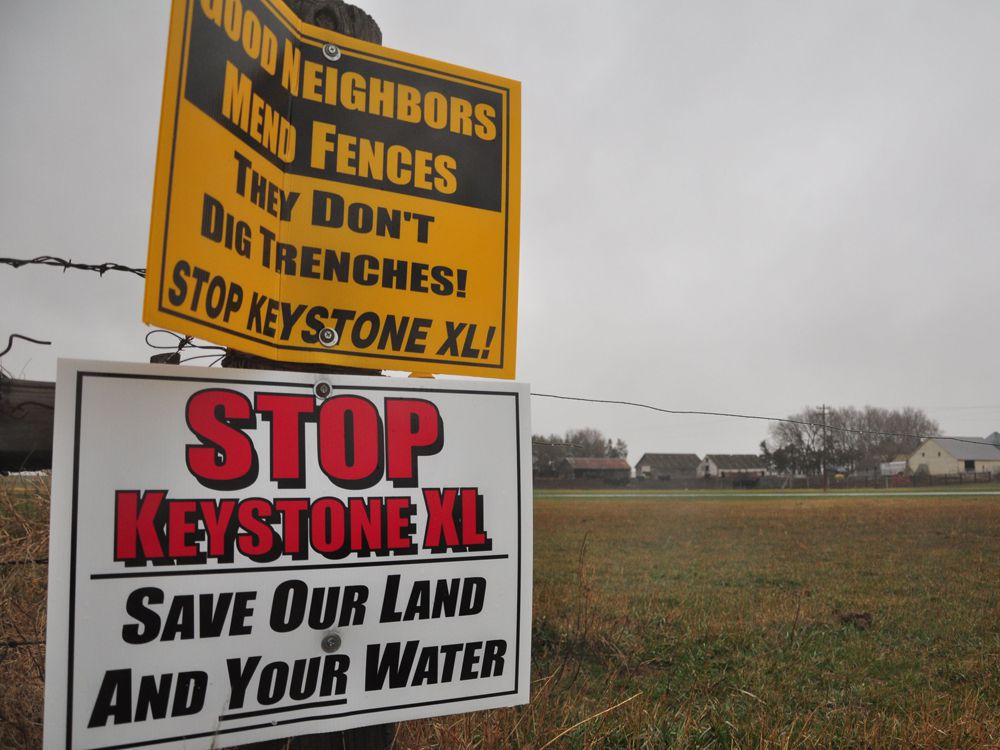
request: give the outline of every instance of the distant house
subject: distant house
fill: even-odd
[[[563,460],[561,475],[568,479],[596,479],[612,483],[625,483],[631,478],[631,467],[627,460],[619,458],[569,457]]]
[[[696,478],[698,474],[698,469],[701,459],[694,454],[645,453],[635,467],[635,475],[637,479],[666,480],[685,478]]]
[[[920,445],[908,459],[909,470],[915,473],[924,471],[932,475],[942,475],[978,472],[987,472],[1000,473],[1000,446],[992,439],[997,433],[986,438],[972,437],[930,438]]]
[[[716,455],[707,455],[698,468],[698,475],[702,477],[733,477],[740,478],[764,476],[767,472],[767,466],[759,456],[751,454],[739,454],[725,455],[720,454]]]

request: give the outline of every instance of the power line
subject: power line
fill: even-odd
[[[828,425],[825,421],[821,423],[777,417],[713,411],[669,409],[642,403],[623,400],[586,398],[555,394],[531,393],[532,396],[579,402],[629,406],[674,415],[690,415],[719,417],[793,424],[850,434],[884,437],[911,438],[921,440],[945,438],[952,441],[979,445],[995,445],[991,442],[964,438],[892,432],[873,431]],[[31,264],[94,271],[102,276],[109,271],[124,271],[145,278],[146,269],[129,267],[113,262],[98,264],[76,263],[53,256],[40,256],[33,259],[0,258],[0,264],[6,264],[16,268]],[[175,350],[176,355],[186,347],[210,349],[219,347],[203,346],[192,344],[191,337],[178,337],[180,341]],[[172,349],[176,347],[161,347],[150,344],[147,337],[147,344],[153,348]],[[183,361],[206,358],[212,355],[200,355]],[[943,408],[975,408],[971,407],[938,407]],[[10,350],[9,344],[3,354]]]
[[[919,440],[942,439],[978,445],[996,445],[989,441],[933,435],[920,435],[908,433],[874,431],[830,425],[825,423],[768,416],[696,410],[685,410],[669,409],[638,402],[610,399],[600,399],[532,392],[531,396],[578,402],[628,406],[674,415],[686,415],[709,416],[785,423],[830,430],[851,434],[884,437],[914,438]]]
[[[929,406],[924,408],[935,411],[942,410],[940,411],[961,410],[991,410],[1000,409],[1000,405],[994,404],[992,405],[964,406]]]

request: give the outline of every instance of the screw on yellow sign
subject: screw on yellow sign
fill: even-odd
[[[174,0],[170,30],[144,306],[144,321],[275,360],[510,378],[515,372],[519,218],[520,86],[517,82],[373,45],[302,23],[281,0]]]

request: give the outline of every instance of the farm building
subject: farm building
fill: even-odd
[[[696,454],[677,454],[645,453],[635,467],[635,474],[637,479],[665,480],[689,478],[696,478],[701,460]]]
[[[759,456],[751,454],[743,454],[723,455],[707,455],[698,468],[698,474],[702,477],[761,477],[767,473],[766,465]]]
[[[54,384],[50,382],[11,379],[0,373],[0,472],[46,469],[51,467],[53,434],[53,411],[55,393]]]
[[[997,433],[985,438],[974,437],[930,438],[920,445],[909,458],[908,463],[910,471],[915,472],[925,471],[932,475],[950,475],[975,472],[985,472],[1000,473],[1000,446],[992,439]]]
[[[606,482],[619,483],[626,483],[631,478],[631,466],[624,458],[568,457],[563,462],[561,473],[562,477],[568,479],[598,479]]]

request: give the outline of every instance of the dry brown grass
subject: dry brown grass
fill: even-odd
[[[1000,748],[1000,497],[831,498],[614,500],[541,499],[536,502],[533,697],[530,706],[444,717],[399,725],[396,747],[411,749],[596,748]],[[39,746],[42,697],[42,647],[5,648],[0,666],[0,748],[22,750]],[[0,490],[2,559],[35,559],[46,555],[47,494],[44,483],[6,484]],[[40,640],[44,626],[44,565],[18,565],[1,567],[0,592],[4,642]]]
[[[400,729],[403,748],[467,748],[542,747],[565,729],[641,691],[635,701],[584,723],[551,746],[563,748],[759,747],[996,748],[1000,746],[1000,505],[998,498],[817,498],[805,499],[585,500],[543,499],[536,502],[536,562],[533,672],[536,689],[530,707],[409,723]]]
[[[41,729],[44,688],[44,651],[47,566],[36,561],[44,560],[48,553],[48,526],[49,486],[47,478],[0,478],[0,630],[0,748],[36,748],[41,746]]]

